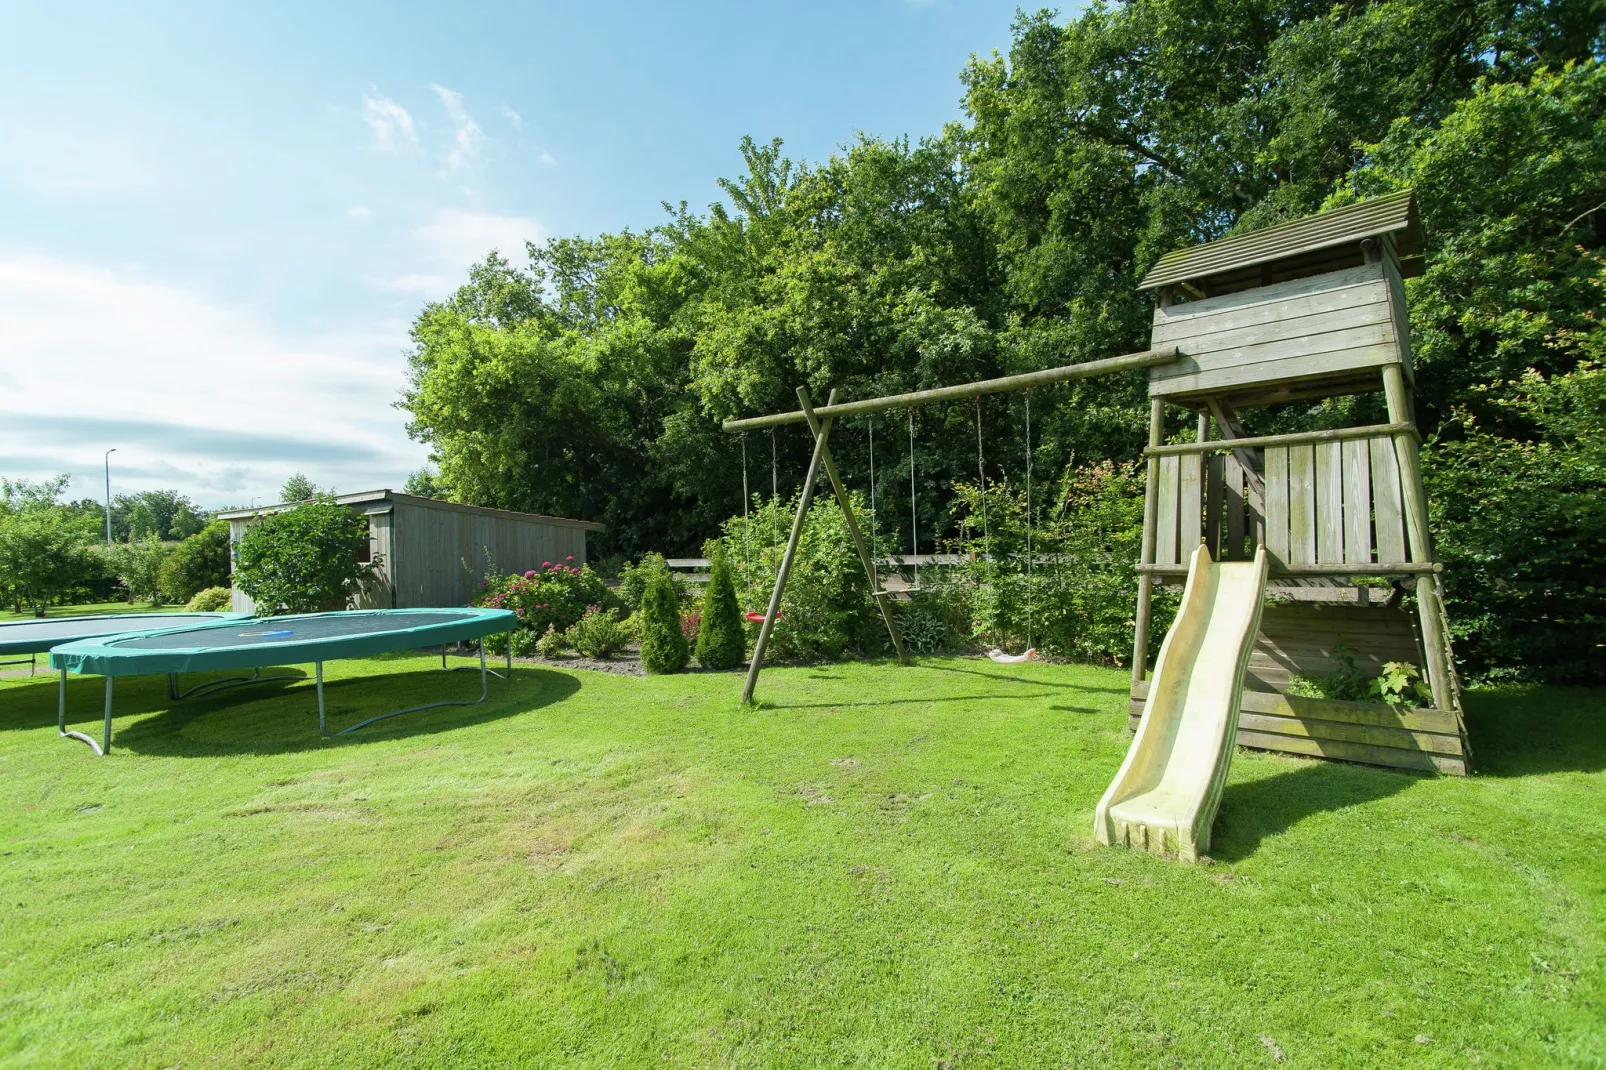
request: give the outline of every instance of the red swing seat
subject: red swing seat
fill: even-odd
[[[754,611],[745,612],[745,618],[748,622],[757,623],[763,623],[766,619],[765,613]],[[775,619],[777,621],[783,619],[783,614],[777,613]]]

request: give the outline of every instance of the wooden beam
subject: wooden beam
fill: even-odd
[[[814,410],[816,417],[831,418],[968,399],[985,394],[1002,393],[1071,380],[1142,369],[1174,362],[1181,356],[1176,347],[1171,346],[1049,369],[977,382],[839,404],[832,403]],[[734,432],[807,422],[806,414],[800,411],[727,421],[722,424],[723,431]]]
[[[784,555],[780,564],[766,615],[755,644],[742,694],[743,705],[752,702],[758,676],[780,606],[785,587],[799,544],[825,451],[832,420],[825,418],[816,437],[815,446]],[[827,401],[834,402],[837,394],[834,389]]]
[[[1158,503],[1158,481],[1159,459],[1151,455],[1147,461],[1146,490],[1142,539],[1140,553],[1140,578],[1135,620],[1134,652],[1131,676],[1134,686],[1145,679],[1153,584],[1153,574],[1142,569],[1153,566],[1156,550]],[[1149,440],[1151,446],[1158,445],[1164,439],[1164,400],[1151,397]]]
[[[1291,563],[1271,564],[1269,574],[1273,577],[1301,577],[1388,576],[1427,575],[1442,571],[1442,564],[1423,562],[1363,563],[1348,564],[1335,562],[1331,564],[1321,563],[1297,564]],[[1137,567],[1138,573],[1165,576],[1186,576],[1189,565],[1180,563],[1166,564],[1140,563]]]
[[[845,486],[839,475],[828,447],[822,447],[822,460],[840,506],[852,541],[859,557],[876,603],[892,641],[900,664],[909,665],[909,659],[900,634],[896,626],[886,590],[880,588],[869,549],[866,544]],[[811,430],[818,438],[821,434],[821,424],[809,400],[806,388],[800,386],[797,391],[801,406]]]
[[[1253,448],[1320,443],[1399,434],[1415,435],[1415,424],[1407,422],[1392,422],[1385,424],[1251,437],[1236,437],[1224,432],[1223,439],[1204,442],[1187,442],[1161,445],[1145,448],[1145,453],[1159,456],[1231,449],[1236,455]],[[1244,458],[1239,456],[1240,464],[1244,464]]]

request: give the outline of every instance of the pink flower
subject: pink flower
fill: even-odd
[[[571,563],[574,559],[572,555],[568,555],[564,560]]]
[[[534,570],[529,570],[524,573],[524,578],[529,579],[533,578],[537,576],[537,572]]]
[[[543,562],[542,567],[543,570],[550,570],[553,566],[551,562],[547,561],[548,562]]]

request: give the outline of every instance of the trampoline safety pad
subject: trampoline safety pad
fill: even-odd
[[[61,673],[58,688],[58,728],[61,736],[78,739],[102,755],[110,752],[113,680],[117,676],[168,674],[170,697],[178,701],[186,694],[285,678],[260,676],[262,667],[314,663],[320,733],[328,735],[325,711],[323,662],[483,639],[487,635],[513,632],[518,617],[509,610],[472,608],[432,608],[428,609],[360,610],[263,618],[233,617],[182,626],[81,638],[50,649],[50,665]],[[104,727],[101,742],[66,728],[66,681],[68,673],[101,675],[105,678]],[[344,734],[385,718],[442,706],[471,705],[486,700],[488,689],[484,644],[479,649],[481,693],[478,699],[439,701],[374,715],[336,734]],[[253,669],[253,676],[209,684],[182,694],[177,689],[178,673]],[[511,671],[511,642],[507,667]]]

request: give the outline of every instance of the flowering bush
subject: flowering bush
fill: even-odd
[[[500,578],[488,578],[473,602],[475,606],[513,610],[519,619],[520,629],[534,632],[538,636],[545,633],[550,626],[561,632],[579,622],[590,606],[604,603],[609,597],[604,581],[586,565],[574,567],[572,557],[560,563],[543,562],[540,568]]]

